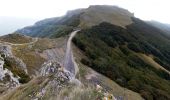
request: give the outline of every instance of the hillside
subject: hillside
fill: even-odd
[[[70,11],[64,16],[47,19],[37,22],[35,25],[26,27],[17,31],[13,34],[0,37],[0,52],[1,56],[0,63],[0,75],[2,76],[0,82],[0,97],[4,100],[28,100],[32,99],[53,100],[111,100],[170,100],[170,39],[164,29],[154,26],[135,17],[129,11],[119,7],[103,5],[91,6],[86,9],[79,9]]]
[[[76,79],[72,78],[72,74],[64,68],[63,69],[63,64],[65,60],[65,54],[68,37],[63,37],[55,39],[41,38],[33,38],[15,33],[1,37],[0,38],[4,40],[0,44],[1,62],[0,73],[1,77],[0,96],[0,100],[19,100],[24,98],[26,100],[34,99],[38,99],[42,98],[44,100],[51,98],[53,100],[57,98],[61,100],[67,97],[72,100],[90,100],[98,98],[102,99],[102,98],[106,97],[110,98],[109,96],[117,98],[126,98],[134,100],[137,99],[142,99],[140,95],[130,90],[126,89],[126,90],[122,87],[108,78],[81,64],[82,65],[77,68],[81,70],[76,74]],[[96,75],[96,79],[92,81],[87,77],[86,73],[91,73]],[[75,56],[77,57],[80,54],[76,52]],[[110,85],[105,84],[105,82],[109,82]],[[119,89],[119,91],[113,89],[115,88]],[[82,62],[77,60],[79,64]],[[71,65],[72,61],[67,65]],[[74,45],[75,49],[79,51]],[[93,81],[98,81],[97,83]],[[55,90],[52,89],[55,88]]]
[[[102,23],[98,25],[88,29],[83,30],[77,34],[73,41],[84,53],[87,57],[81,59],[81,62],[86,65],[105,75],[119,84],[139,93],[146,99],[149,100],[155,99],[156,100],[168,100],[169,98],[170,90],[169,92],[170,86],[169,88],[170,80],[170,74],[160,68],[155,68],[157,66],[147,62],[149,60],[140,56],[140,53],[147,55],[152,55],[153,61],[160,65],[169,71],[170,71],[169,54],[170,48],[170,40],[163,36],[159,30],[153,27],[138,19],[133,19],[134,23],[130,25],[125,29],[108,23]]]

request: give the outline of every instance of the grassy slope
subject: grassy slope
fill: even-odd
[[[91,29],[83,30],[77,35],[73,41],[85,54],[89,58],[82,58],[81,62],[91,67],[97,71],[105,75],[115,81],[119,84],[139,93],[146,99],[149,100],[155,99],[157,100],[161,99],[162,100],[166,100],[170,99],[170,75],[164,71],[158,70],[153,66],[146,63],[134,52],[144,53],[145,55],[151,54],[154,56],[154,60],[157,59],[156,61],[162,64],[163,67],[169,70],[170,66],[169,60],[170,56],[169,57],[170,42],[161,32],[161,31],[137,19],[133,19],[134,23],[130,25],[126,29],[106,23],[103,23],[97,26],[92,27]]]

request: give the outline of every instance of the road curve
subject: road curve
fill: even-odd
[[[78,68],[76,63],[74,59],[71,47],[72,40],[73,38],[77,33],[78,32],[81,30],[76,30],[71,33],[69,38],[67,42],[66,54],[65,55],[64,66],[66,70],[70,72],[75,76],[77,74]]]

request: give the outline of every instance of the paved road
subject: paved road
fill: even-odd
[[[77,31],[73,31],[70,36],[67,43],[67,47],[65,56],[64,65],[65,69],[69,71],[70,72],[75,76],[78,70],[78,68],[76,62],[74,60],[73,53],[72,52],[71,45],[73,37],[77,34],[78,31],[81,31],[79,30],[75,30]]]

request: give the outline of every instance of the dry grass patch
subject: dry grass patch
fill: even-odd
[[[170,71],[169,71],[156,62],[153,60],[153,56],[151,55],[147,56],[149,55],[141,54],[142,53],[138,54],[141,59],[143,59],[143,61],[144,61],[150,65],[156,68],[156,69],[160,69],[170,74]]]
[[[13,47],[13,54],[17,57],[23,60],[24,63],[26,64],[27,68],[29,74],[35,74],[35,71],[38,71],[42,64],[44,63],[45,59],[42,58],[39,54],[32,50],[29,46],[25,45],[21,45],[23,46],[17,46]]]
[[[19,44],[32,42],[33,40],[33,38],[19,34],[10,34],[0,37],[0,41],[12,43]]]

